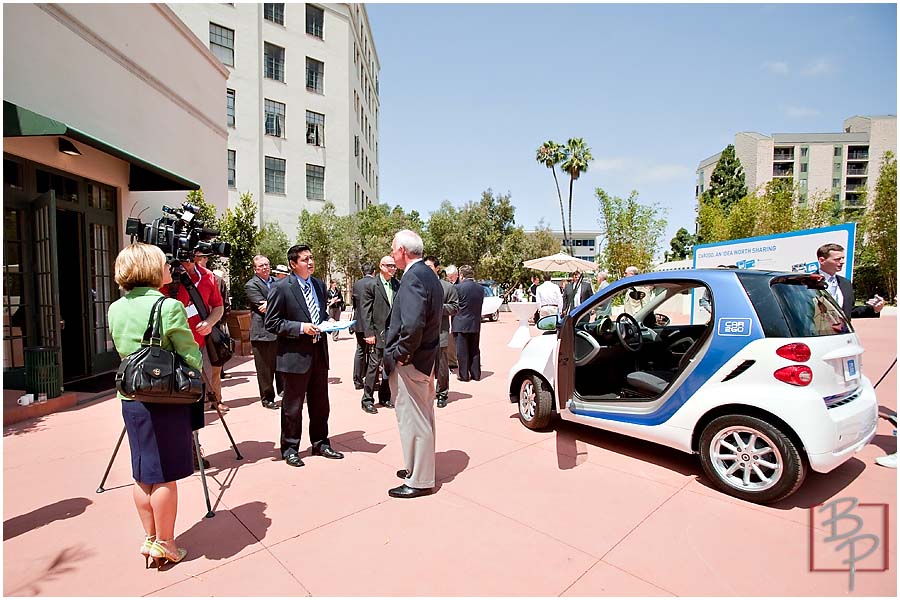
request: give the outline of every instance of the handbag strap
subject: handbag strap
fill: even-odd
[[[163,296],[156,301],[151,309],[147,325],[142,340],[142,346],[161,346],[161,326],[162,304],[167,297]],[[157,318],[154,321],[154,312]]]
[[[185,287],[202,321],[205,321],[209,314],[206,305],[201,296],[198,290],[191,279],[189,274],[186,271],[182,273],[181,280],[181,285]]]

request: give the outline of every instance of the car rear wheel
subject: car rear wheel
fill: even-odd
[[[542,429],[549,423],[552,413],[552,401],[551,394],[548,384],[538,376],[524,377],[520,383],[518,394],[519,419],[523,425],[530,429]]]
[[[489,316],[489,320],[492,322],[495,322],[499,320],[499,309]]]
[[[704,471],[717,489],[733,496],[756,503],[773,503],[789,496],[799,488],[805,478],[806,470],[801,455],[790,438],[768,422],[754,417],[739,415],[729,415],[715,418],[703,431],[700,443],[700,456]]]

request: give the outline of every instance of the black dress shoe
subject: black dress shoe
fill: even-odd
[[[388,400],[386,401],[379,401],[379,405],[386,408],[394,408],[394,405],[392,401]]]
[[[323,443],[316,446],[313,446],[311,452],[314,455],[322,456],[326,458],[333,459],[344,459],[344,454],[335,450],[328,444]]]
[[[443,408],[447,406],[447,398],[443,397],[439,397],[437,400],[437,407],[439,408]]]
[[[364,384],[354,383],[354,387],[356,390],[360,390],[364,389]]]
[[[262,400],[262,405],[264,408],[271,409],[276,409],[278,408],[275,401],[273,400]]]
[[[362,409],[366,412],[370,414],[377,414],[378,410],[374,406],[373,402],[365,402],[365,401],[361,403]]]
[[[289,455],[285,458],[285,462],[290,466],[295,467],[300,467],[304,466],[304,463],[297,452]]]
[[[404,484],[400,486],[389,490],[388,493],[390,497],[399,498],[414,498],[432,494],[435,488],[414,488]]]
[[[397,477],[403,479],[405,479],[409,477],[409,472],[405,469],[401,469],[396,472]]]
[[[465,378],[457,376],[457,380],[463,382],[467,382],[471,380],[469,378]]]

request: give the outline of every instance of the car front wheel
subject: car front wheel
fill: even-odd
[[[489,320],[492,322],[495,322],[499,320],[499,309],[489,316]]]
[[[703,431],[700,443],[700,456],[703,469],[717,489],[733,496],[756,503],[773,503],[785,498],[797,490],[805,479],[806,470],[801,456],[791,439],[777,428],[764,420],[744,415],[727,415],[714,419]]]
[[[531,376],[521,379],[518,394],[518,416],[523,425],[530,429],[536,430],[546,427],[550,420],[552,413],[552,400],[549,386],[544,380],[537,376]]]

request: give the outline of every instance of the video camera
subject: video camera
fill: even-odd
[[[194,252],[198,250],[211,255],[230,256],[230,244],[214,239],[220,234],[219,230],[206,228],[204,223],[195,219],[200,209],[195,205],[185,201],[180,209],[163,206],[162,211],[166,216],[155,219],[152,223],[142,223],[139,218],[127,218],[125,233],[131,236],[132,242],[137,241],[157,246],[167,255],[167,259],[178,262],[193,260]]]

